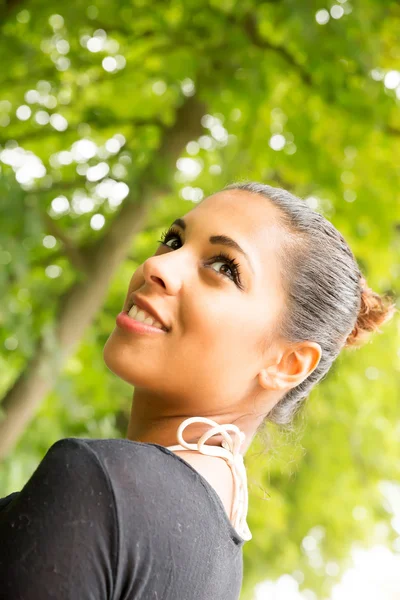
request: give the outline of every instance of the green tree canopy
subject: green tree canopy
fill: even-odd
[[[63,3],[36,0],[4,3],[1,25],[0,158],[0,385],[2,417],[0,424],[0,496],[21,488],[51,444],[66,436],[111,437],[124,436],[133,390],[109,372],[102,361],[102,347],[113,328],[132,273],[156,249],[161,231],[205,196],[236,180],[257,180],[290,190],[331,220],[348,241],[370,286],[378,292],[398,295],[400,276],[400,220],[398,151],[400,135],[400,6],[395,2],[342,0],[324,9],[315,1],[195,0],[125,0]],[[339,574],[352,541],[389,543],[394,537],[381,482],[399,480],[399,324],[397,318],[359,351],[341,353],[326,379],[311,393],[295,436],[271,427],[269,444],[258,438],[246,456],[250,497],[249,524],[254,539],[244,547],[245,569],[243,599],[250,598],[255,582],[287,572],[295,573],[304,586],[326,595]]]

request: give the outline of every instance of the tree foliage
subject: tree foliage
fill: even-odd
[[[373,0],[345,1],[328,10],[329,21],[318,2],[234,0],[106,1],[63,3],[34,1],[5,3],[1,22],[0,51],[2,58],[0,104],[0,388],[3,416],[0,425],[0,496],[21,488],[52,443],[66,436],[123,437],[133,390],[106,370],[101,351],[119,313],[133,269],[156,250],[161,230],[201,198],[238,179],[258,180],[293,191],[332,221],[348,241],[370,286],[378,292],[398,295],[400,275],[400,219],[398,154],[400,130],[399,43],[400,9],[398,3]],[[394,534],[380,484],[399,479],[399,325],[396,319],[362,349],[341,354],[325,380],[310,395],[298,433],[292,436],[271,428],[267,449],[258,438],[245,458],[249,474],[251,542],[245,546],[244,600],[250,597],[255,582],[287,572],[295,573],[302,585],[326,595],[339,574],[353,540],[369,544],[378,539],[388,544]]]

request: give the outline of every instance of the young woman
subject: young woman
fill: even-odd
[[[232,185],[197,204],[165,233],[156,252],[135,271],[129,284],[124,305],[103,351],[106,367],[135,388],[127,439],[62,439],[52,446],[23,490],[3,499],[0,514],[0,597],[4,600],[88,599],[105,600],[238,600],[243,574],[242,548],[252,538],[247,522],[247,481],[243,458],[253,438],[266,420],[285,425],[294,417],[315,384],[325,376],[343,346],[358,345],[366,335],[393,316],[396,306],[368,288],[348,244],[332,224],[301,200],[283,189],[255,183]]]

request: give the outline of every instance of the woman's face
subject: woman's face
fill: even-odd
[[[183,415],[198,413],[211,415],[235,409],[253,395],[257,388],[257,375],[266,364],[271,347],[266,341],[271,337],[284,305],[284,299],[276,250],[284,235],[278,220],[278,213],[273,204],[261,196],[238,190],[225,190],[207,198],[183,216],[185,228],[176,224],[165,242],[166,246],[159,244],[154,255],[149,258],[133,273],[122,310],[130,308],[129,297],[134,292],[147,299],[170,329],[167,333],[139,333],[116,327],[105,344],[104,359],[110,370],[139,389],[144,388],[167,414],[181,410]],[[221,243],[211,243],[209,237],[221,235],[231,238],[244,250],[249,260],[238,250]],[[224,258],[216,258],[220,252],[227,254],[239,267],[239,282],[234,267]]]

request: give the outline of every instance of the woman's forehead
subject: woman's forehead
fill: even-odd
[[[187,214],[184,218],[188,225],[197,225],[206,226],[210,235],[228,235],[232,237],[236,234],[244,244],[258,247],[259,251],[272,249],[276,243],[280,242],[284,233],[278,209],[267,199],[259,195],[240,190],[226,190],[215,194],[206,198]]]

